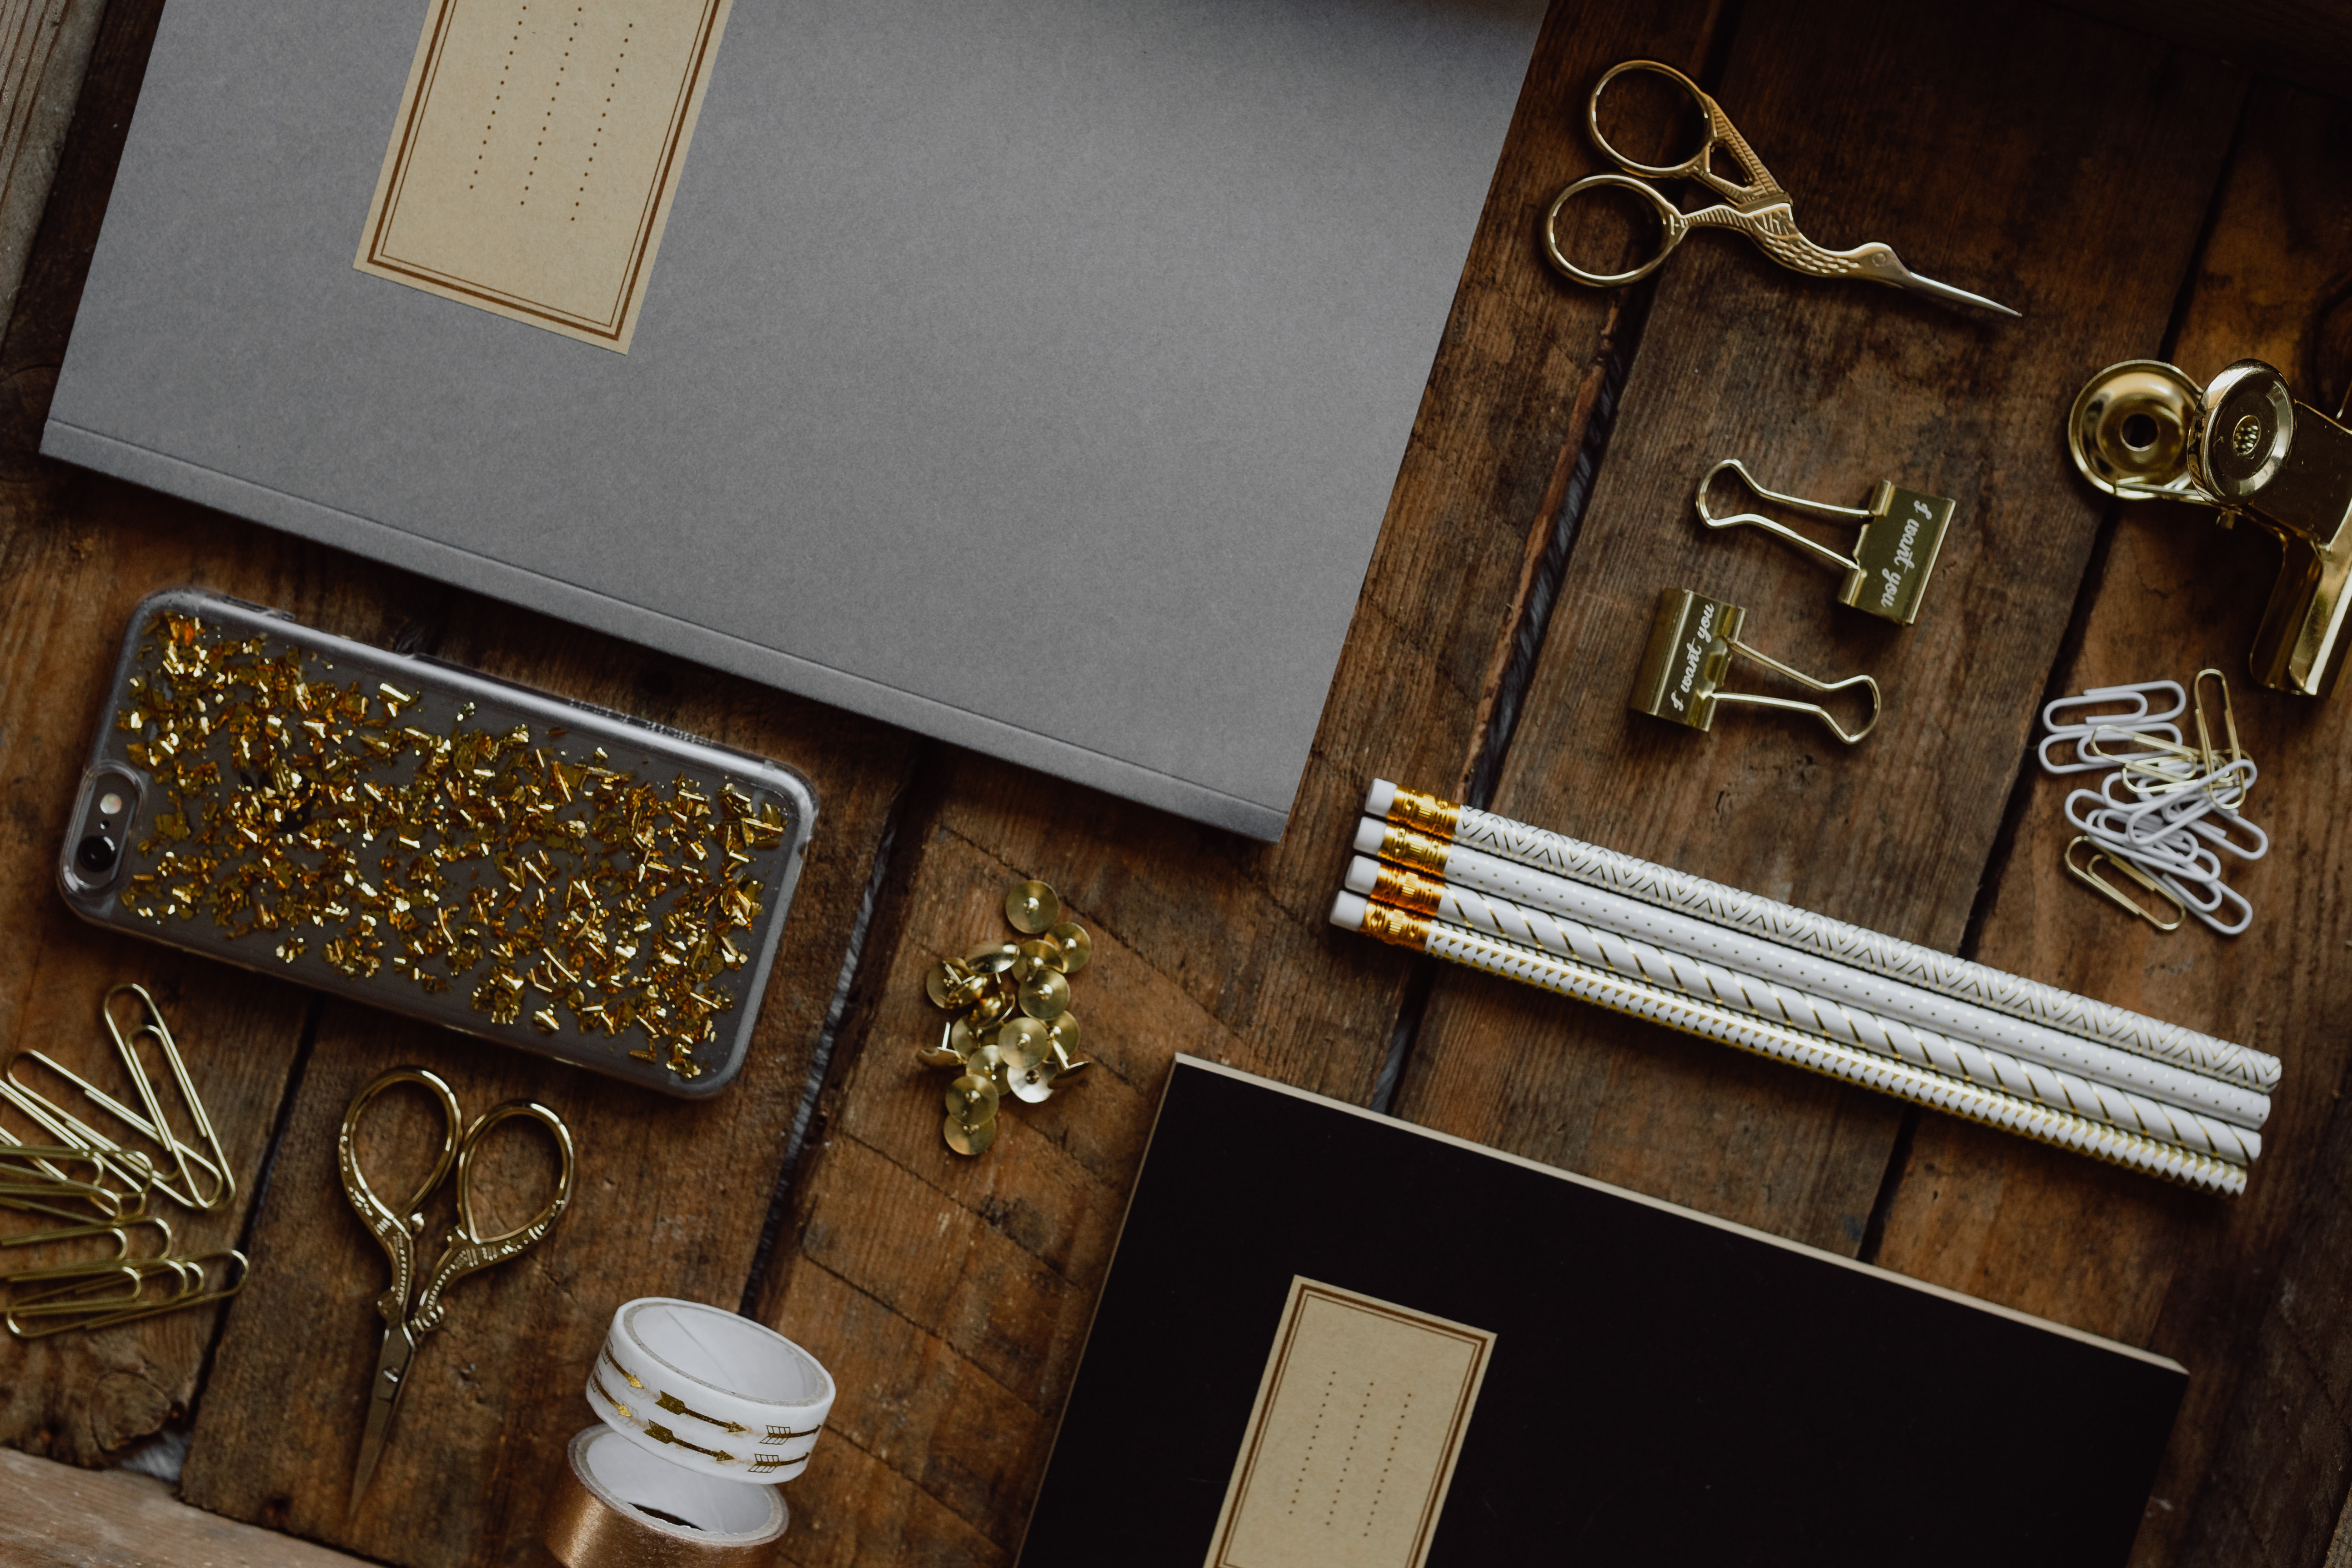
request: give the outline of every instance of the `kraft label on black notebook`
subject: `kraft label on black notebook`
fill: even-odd
[[[627,350],[732,0],[433,0],[386,153],[355,266],[361,270],[625,353]]]
[[[1427,1554],[1496,1336],[1482,1330],[1301,1277],[1294,1279],[1205,1563],[1213,1568],[1420,1568]]]

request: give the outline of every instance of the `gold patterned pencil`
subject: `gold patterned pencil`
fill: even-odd
[[[1490,937],[1342,890],[1330,912],[1333,924],[1473,969],[1528,984],[1881,1092],[2209,1192],[2236,1196],[2245,1191],[2246,1173],[2242,1166],[2016,1096],[1811,1035],[1617,973]]]

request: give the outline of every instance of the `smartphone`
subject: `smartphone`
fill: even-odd
[[[89,921],[685,1097],[715,1094],[740,1070],[817,812],[814,788],[795,769],[688,735],[427,658],[394,654],[304,627],[281,613],[185,586],[153,595],[134,611],[59,858],[58,884],[68,905]]]

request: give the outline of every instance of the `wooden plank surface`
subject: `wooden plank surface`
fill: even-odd
[[[0,321],[10,313],[57,171],[59,155],[83,86],[107,0],[0,0]]]
[[[167,1483],[126,1470],[87,1471],[0,1448],[0,1489],[9,1506],[0,1508],[0,1560],[19,1568],[354,1568],[356,1559],[270,1531],[220,1518],[175,1500]]]
[[[1826,246],[1885,240],[1916,270],[2015,306],[2027,319],[2011,323],[1864,286],[1809,281],[1729,237],[1701,236],[1668,262],[1494,808],[1505,814],[1933,946],[1957,945],[1998,826],[2027,722],[2066,623],[2100,510],[2070,471],[2055,433],[2082,365],[2157,350],[2220,173],[2242,85],[2236,74],[2078,16],[2019,4],[1980,11],[1779,0],[1746,7],[1717,99],[1794,199],[1804,229]],[[1851,1255],[1861,1246],[1901,1117],[1892,1101],[1486,977],[1449,972],[1434,986],[1398,1105],[1412,1120]],[[1710,534],[1692,516],[1694,485],[1717,459],[1737,455],[1771,489],[1858,505],[1879,478],[1956,498],[1959,507],[1915,626],[1898,627],[1834,604],[1840,576],[1755,530]],[[1869,671],[1885,689],[1885,721],[1850,750],[1809,719],[1726,707],[1706,736],[1627,710],[1659,594],[1683,586],[1748,607],[1749,644],[1825,680]],[[1737,688],[1805,696],[1752,665],[1734,664]]]
[[[233,1208],[194,1222],[168,1210],[183,1247],[208,1249],[236,1244],[311,1002],[303,992],[81,925],[53,889],[57,852],[131,605],[154,587],[197,578],[351,635],[384,639],[398,634],[419,600],[422,584],[37,459],[38,430],[144,58],[155,6],[122,0],[110,15],[57,204],[0,356],[0,748],[9,808],[1,816],[0,1036],[9,1054],[37,1047],[101,1081],[121,1081],[96,1011],[107,985],[136,978],[158,993],[245,1187]],[[191,1400],[219,1310],[207,1307],[100,1332],[0,1347],[0,1441],[89,1464],[152,1434]],[[12,1110],[0,1119],[22,1136],[34,1131]]]
[[[1398,1110],[1433,1125],[1852,1254],[1874,1239],[1890,1267],[2171,1352],[2198,1373],[2140,1561],[2317,1563],[2342,1511],[2347,1403],[2332,1361],[2352,1273],[2335,1215],[2352,1172],[2352,1117],[2330,1119],[2340,1045],[2297,1055],[2253,1198],[2235,1211],[1687,1040],[1415,962],[1323,923],[1362,784],[1374,773],[1463,795],[1500,758],[1498,808],[1947,948],[1960,942],[1989,863],[1980,956],[2102,994],[2268,1042],[2344,1036],[2326,795],[2340,720],[2253,742],[2319,876],[2279,879],[2267,945],[2147,952],[2044,871],[2033,789],[2002,826],[2027,723],[2044,686],[2203,622],[2239,668],[2238,588],[2268,572],[2259,538],[2127,515],[2095,555],[2101,509],[2065,465],[2057,416],[2090,368],[2158,349],[2191,280],[2179,353],[2192,371],[2335,330],[2305,300],[2346,295],[2341,106],[2263,89],[2224,178],[2245,84],[2212,59],[2039,5],[1948,17],[1817,0],[1554,9],[1520,103],[1284,844],[1254,846],[49,464],[31,455],[160,0],[113,0],[0,367],[0,735],[13,853],[0,872],[0,1042],[95,1041],[88,1009],[123,964],[158,979],[247,1170],[275,1161],[251,1233],[257,1271],[199,1381],[218,1321],[194,1313],[31,1351],[0,1344],[0,1443],[96,1462],[195,1403],[186,1495],[210,1508],[404,1563],[538,1562],[536,1500],[564,1439],[590,1418],[577,1384],[614,1304],[655,1289],[752,1307],[832,1366],[843,1393],[819,1465],[792,1488],[793,1562],[1004,1563],[1018,1542],[1171,1055],[1186,1049],[1363,1103],[1407,1045]],[[153,585],[211,583],[352,636],[421,649],[783,756],[817,774],[825,812],[751,1068],[712,1105],[679,1106],[74,926],[47,877],[122,614]],[[343,1517],[383,1268],[333,1184],[331,1142],[352,1088],[394,1058],[440,1067],[470,1106],[524,1092],[562,1106],[584,1148],[580,1195],[554,1245],[463,1284],[423,1359],[368,1504]],[[2028,310],[2007,328],[1863,286],[1806,283],[1725,236],[1700,236],[1649,290],[1605,295],[1559,282],[1532,243],[1550,195],[1599,163],[1582,132],[1584,94],[1609,62],[1666,59],[1708,79],[1825,245],[1888,239],[1916,268]],[[938,1017],[918,995],[924,967],[997,932],[1004,883],[1032,874],[1056,883],[1098,945],[1073,989],[1097,1070],[1044,1107],[1013,1107],[989,1156],[962,1162],[939,1145],[939,1075],[912,1062]],[[1706,464],[1737,450],[1775,486],[1853,502],[1882,474],[1959,497],[1961,510],[1917,627],[1895,632],[1832,605],[1835,578],[1759,536],[1700,537],[1687,493]],[[1869,668],[1888,686],[1887,726],[1852,754],[1797,721],[1727,711],[1713,738],[1672,731],[1622,710],[1656,590],[1675,575],[1754,610],[1751,641],[1822,675]],[[777,1209],[787,1142],[862,898],[878,866],[881,889],[806,1154]],[[544,1171],[522,1136],[504,1147],[499,1186],[524,1192]],[[1626,243],[1602,210],[1581,234],[1601,250]],[[2060,638],[2089,566],[2078,647]],[[1514,650],[1542,639],[1524,689]]]
[[[1555,12],[1538,46],[1285,841],[1255,846],[975,757],[953,757],[931,805],[909,821],[825,1113],[823,1143],[796,1199],[793,1251],[761,1300],[761,1318],[809,1345],[857,1396],[831,1426],[832,1456],[794,1487],[802,1521],[788,1546],[796,1562],[1006,1562],[1022,1531],[1171,1057],[1186,1050],[1362,1103],[1372,1096],[1409,969],[1402,955],[1332,931],[1325,919],[1364,779],[1376,768],[1459,782],[1475,755],[1492,679],[1583,437],[1614,317],[1609,297],[1557,290],[1533,250],[1534,226],[1553,194],[1591,165],[1579,108],[1591,79],[1612,60],[1639,54],[1697,66],[1713,21],[1705,5]],[[1048,879],[1096,936],[1096,957],[1072,987],[1097,1071],[1040,1108],[1012,1106],[987,1156],[965,1162],[940,1145],[940,1075],[911,1058],[940,1027],[920,990],[925,967],[1000,933],[1004,887],[1026,875]]]
[[[2230,878],[2255,904],[2254,926],[2234,941],[2191,924],[2168,937],[2106,907],[2060,871],[2066,782],[2036,776],[2021,795],[2011,850],[1991,883],[1978,958],[2281,1054],[2286,1068],[2246,1197],[2232,1205],[2200,1198],[1929,1116],[1922,1121],[1889,1208],[1880,1261],[1890,1268],[2172,1355],[2191,1370],[2189,1391],[2142,1534],[2137,1562],[2315,1563],[2327,1545],[2352,1464],[2342,1373],[2334,1371],[2352,1264],[2338,1226],[2347,1159],[2338,1094],[2352,1040],[2347,830],[2336,785],[2352,758],[2343,696],[2323,703],[2252,688],[2246,655],[2278,564],[2277,545],[2254,527],[2221,531],[2194,509],[2145,504],[2119,507],[2088,589],[2079,643],[2053,673],[2053,692],[2222,668],[2231,678],[2241,731],[2264,774],[2251,814],[2274,837],[2272,857]],[[2352,107],[2269,84],[2252,100],[2231,178],[2169,356],[2200,382],[2238,358],[2261,357],[2284,368],[2305,397],[2321,378],[2340,390],[2352,363],[2321,363],[2322,312],[2352,277],[2352,175],[2334,153],[2352,129]],[[2146,352],[2120,338],[2080,363],[2076,384],[2105,362]],[[2295,1223],[2295,1268],[2283,1273],[2280,1255]],[[2053,384],[2047,405],[2060,411],[2073,393]]]

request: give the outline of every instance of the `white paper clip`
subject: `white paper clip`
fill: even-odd
[[[2042,725],[2051,731],[2086,731],[2101,724],[2125,724],[2142,725],[2176,720],[2188,711],[2189,700],[2182,685],[2168,679],[2146,682],[2090,689],[2075,696],[2053,700],[2042,709]],[[2059,715],[2069,709],[2126,701],[2131,705],[2115,712],[2093,714],[2071,722],[2062,721]],[[2160,712],[2151,710],[2148,696],[2158,691],[2169,693],[2173,705]]]
[[[2201,669],[2189,689],[2168,679],[2097,688],[2045,703],[2037,756],[2044,771],[2055,775],[2105,772],[2099,789],[2075,788],[2066,796],[2063,815],[2079,834],[2063,853],[2068,872],[2162,931],[2176,929],[2097,874],[2102,858],[2146,891],[2158,894],[2221,934],[2238,935],[2252,923],[2251,902],[2222,882],[2222,853],[2242,861],[2258,860],[2269,852],[2270,837],[2240,812],[2259,773],[2238,737],[2226,681],[2218,670]],[[2206,681],[2218,688],[2224,748],[2214,745],[2216,724],[2208,712]],[[2193,691],[2197,743],[2190,746],[2179,721],[2191,706]],[[2074,851],[2086,847],[2091,857],[2078,865]]]

